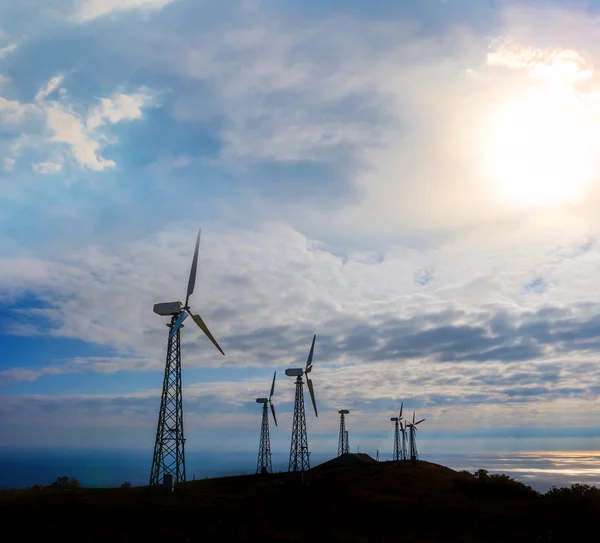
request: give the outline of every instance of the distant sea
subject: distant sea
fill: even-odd
[[[117,487],[127,480],[135,486],[148,484],[152,452],[119,451],[75,451],[37,450],[19,451],[12,449],[0,449],[0,488],[22,488],[39,484],[50,484],[59,476],[75,477],[85,487]],[[600,451],[584,451],[580,452],[539,452],[425,455],[421,455],[421,459],[444,465],[453,469],[473,472],[482,468],[492,473],[504,473],[531,486],[538,491],[545,492],[552,486],[568,486],[574,482],[600,486]],[[188,480],[254,473],[256,468],[256,453],[196,452],[186,452],[186,470]],[[273,471],[287,471],[288,454],[273,452],[272,459]],[[310,465],[314,466],[330,459],[333,453],[312,452]],[[380,457],[381,461],[391,458]]]

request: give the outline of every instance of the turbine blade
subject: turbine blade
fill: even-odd
[[[221,354],[225,355],[225,354],[217,342],[200,316],[196,314],[189,312],[195,322],[221,353]]]
[[[311,371],[308,369],[310,365],[311,366],[312,366],[312,362],[314,351],[315,342],[316,338],[316,333],[313,338],[311,347],[307,361],[306,366],[306,372]]]
[[[414,426],[415,420],[415,411],[413,411],[413,419],[412,423]]]
[[[315,413],[315,416],[319,417],[318,416],[317,408],[316,403],[312,381],[307,376],[307,383],[309,390],[311,398]]]
[[[185,307],[187,308],[190,296],[194,291],[197,269],[197,264],[199,247],[200,237],[200,230],[199,228],[193,258],[188,284]]]
[[[169,334],[168,338],[170,341],[180,327],[180,326],[187,317],[187,313],[184,311],[182,311],[179,316],[171,330]]]
[[[272,385],[270,393],[269,400],[270,400],[274,393],[275,380],[276,376],[276,370],[274,373],[273,382],[272,380]]]
[[[402,418],[403,404],[403,402],[401,402],[401,406],[399,416],[399,418]]]
[[[419,420],[419,421],[415,423],[415,426],[419,424],[425,420],[426,419],[423,419]]]
[[[271,410],[273,417],[275,425],[277,426],[277,421],[276,417],[274,404],[270,403]]]

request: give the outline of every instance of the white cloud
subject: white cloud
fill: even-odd
[[[3,123],[8,123],[15,124],[24,121],[28,115],[32,114],[39,113],[36,107],[30,104],[22,103],[15,100],[9,100],[0,96],[0,118]]]
[[[100,139],[92,134],[86,132],[82,119],[71,110],[61,105],[55,104],[45,107],[48,128],[51,133],[51,137],[52,141],[69,145],[71,149],[75,159],[80,165],[96,171],[101,171],[107,168],[111,168],[116,166],[115,162],[109,159],[106,159],[99,155],[102,144]]]
[[[78,112],[75,104],[70,102],[65,89],[61,86],[64,81],[64,76],[59,74],[52,77],[37,93],[33,103],[22,103],[0,97],[0,118],[5,122],[23,126],[23,131],[14,142],[14,153],[26,146],[32,146],[42,150],[49,148],[55,155],[66,148],[68,152],[81,167],[96,171],[102,171],[116,166],[115,161],[103,157],[101,153],[105,145],[117,142],[106,135],[106,123],[113,125],[123,121],[139,120],[143,117],[142,108],[156,105],[154,98],[148,89],[143,88],[131,94],[118,93],[109,98],[101,98],[99,105],[91,108],[84,115]],[[43,160],[31,166],[38,173],[57,173],[62,170],[62,158],[53,161]],[[37,126],[28,121],[32,117],[38,121]],[[38,123],[42,118],[44,123]]]
[[[5,158],[3,162],[4,166],[4,169],[7,171],[12,171],[14,168],[16,161],[15,159],[11,158]]]
[[[106,16],[112,13],[137,10],[158,11],[175,0],[78,0],[76,7],[75,17],[78,22],[88,22],[97,18]]]
[[[38,92],[35,97],[35,102],[40,102],[44,100],[49,96],[59,89],[60,86],[64,80],[64,75],[58,74],[51,78]]]
[[[134,120],[141,119],[143,115],[142,108],[148,107],[156,105],[154,97],[145,89],[141,89],[137,93],[131,94],[116,93],[110,98],[102,98],[99,105],[90,112],[86,122],[88,129],[94,129],[108,122],[112,124],[115,124],[123,120]]]
[[[33,164],[32,168],[35,173],[42,174],[53,174],[60,173],[64,167],[61,163],[51,162],[43,162],[41,163]]]
[[[9,44],[9,45],[2,48],[0,48],[0,59],[4,58],[6,56],[11,53],[15,51],[18,47],[16,43],[12,43],[14,44]]]

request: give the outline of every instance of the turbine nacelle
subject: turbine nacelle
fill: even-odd
[[[389,419],[391,420],[390,421],[396,422],[400,420],[399,419],[398,417],[393,417]]]
[[[268,403],[269,399],[267,398],[257,398],[255,403],[264,404]]]
[[[301,368],[289,368],[285,370],[285,372],[286,376],[295,377],[300,377],[304,374],[304,370]]]
[[[163,316],[170,316],[179,314],[183,309],[183,304],[178,301],[176,302],[168,302],[158,303],[153,306],[153,311],[157,314]]]
[[[343,410],[339,410],[338,413],[341,414],[345,415],[350,413],[350,411],[345,409],[341,409]]]

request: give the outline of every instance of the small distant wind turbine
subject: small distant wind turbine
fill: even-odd
[[[305,369],[299,368],[290,368],[285,370],[286,376],[296,377],[296,389],[290,454],[288,471],[292,472],[299,471],[303,472],[310,469],[310,462],[309,458],[310,454],[308,450],[305,413],[303,383],[302,376],[306,374],[306,380],[316,417],[318,415],[313,385],[308,375],[312,370],[313,366],[312,362],[313,358],[316,335],[314,335],[312,342]]]
[[[407,460],[408,458],[407,446],[406,429],[406,420],[404,425],[404,427],[402,422],[400,422],[401,442],[401,447],[400,456],[402,460]]]
[[[418,459],[418,454],[416,442],[416,434],[417,428],[415,427],[426,419],[422,419],[415,423],[415,413],[413,410],[413,418],[412,423],[406,422],[409,430],[409,440],[410,456],[410,460],[415,461]]]
[[[166,364],[150,479],[150,487],[156,486],[162,483],[169,487],[174,483],[186,483],[185,466],[183,419],[181,380],[181,353],[180,332],[183,327],[183,322],[189,314],[194,321],[220,352],[225,354],[213,336],[200,316],[190,311],[189,302],[190,295],[194,292],[196,277],[200,235],[199,229],[188,283],[185,305],[179,301],[154,304],[153,311],[158,315],[171,317],[170,323],[166,325],[170,328],[168,336]]]
[[[268,414],[268,409],[267,405],[270,405],[271,410],[274,422],[277,427],[277,423],[274,405],[271,400],[274,393],[275,380],[276,376],[276,372],[274,372],[269,398],[257,398],[256,402],[263,405],[262,421],[261,428],[260,441],[256,474],[263,474],[272,473],[272,468],[270,442]]]
[[[345,428],[345,415],[349,414],[349,410],[343,409],[338,411],[340,415],[340,427],[338,445],[338,456],[349,453],[348,433]]]

